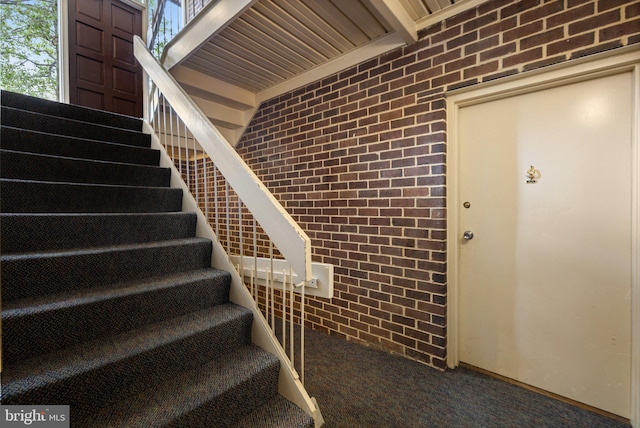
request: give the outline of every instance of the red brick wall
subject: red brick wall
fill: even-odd
[[[517,1],[493,0],[420,32],[418,41],[262,104],[237,149],[241,155],[312,239],[314,260],[335,265],[335,295],[334,299],[307,298],[307,325],[352,341],[378,346],[439,368],[445,368],[447,288],[446,269],[446,126],[445,92],[627,45],[640,42],[640,3],[636,1]]]

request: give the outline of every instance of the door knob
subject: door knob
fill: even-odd
[[[469,240],[473,239],[474,233],[470,231],[466,231],[463,233],[463,237],[465,240]]]

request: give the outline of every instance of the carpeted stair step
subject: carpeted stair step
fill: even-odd
[[[3,303],[14,300],[94,287],[109,286],[121,283],[196,269],[211,267],[212,242],[198,237],[186,239],[83,249],[70,251],[56,251],[36,253],[10,254],[1,254],[0,259],[2,266],[2,295]]]
[[[0,228],[3,347],[2,404],[70,404],[72,426],[138,426],[213,427],[246,426],[308,427],[310,418],[278,394],[280,362],[277,357],[251,344],[252,311],[229,302],[231,274],[211,268],[212,241],[195,237],[196,214],[182,213],[182,189],[170,188],[169,169],[159,168],[160,152],[151,149],[151,136],[142,133],[142,120],[1,91]]]
[[[232,304],[222,304],[211,308],[152,324],[117,335],[105,337],[66,348],[60,351],[3,367],[3,404],[33,403],[66,404],[71,406],[73,419],[78,415],[96,411],[123,396],[128,396],[138,393],[146,387],[168,379],[175,379],[179,373],[195,368],[249,344],[252,319],[252,313],[245,308]]]
[[[42,297],[3,302],[2,318],[3,332],[3,363],[8,365],[104,336],[116,334],[228,302],[230,283],[230,273],[210,268],[191,271],[135,282],[122,284],[117,287],[100,287],[68,292]]]
[[[270,428],[277,427],[300,428],[314,428],[314,423],[313,418],[305,413],[304,411],[280,395],[276,395],[267,402],[248,415],[242,418],[238,423],[233,425],[234,428]]]
[[[17,109],[35,112],[52,116],[60,117],[64,117],[81,121],[88,122],[137,131],[142,131],[142,121],[141,119],[114,113],[82,107],[70,104],[66,104],[2,90],[0,98],[2,106],[11,107]]]
[[[108,126],[59,117],[46,115],[12,108],[3,106],[1,110],[1,125],[59,135],[63,135],[131,145],[142,147],[150,147],[151,141],[151,136],[142,132]]]
[[[169,378],[162,383],[154,385],[135,395],[121,397],[119,401],[107,407],[103,407],[99,413],[86,415],[75,413],[79,426],[88,427],[108,426],[113,428],[136,427],[199,427],[216,428],[231,427],[240,418],[263,404],[277,393],[279,370],[279,362],[276,357],[253,345],[249,345],[204,365]]]
[[[157,187],[168,187],[170,183],[170,169],[153,166],[144,166],[127,163],[119,163],[26,153],[2,149],[0,153],[0,170],[3,178],[43,181],[104,184]]]
[[[173,212],[180,211],[182,206],[182,190],[177,188],[102,185],[4,179],[0,179],[0,194],[2,194],[2,212],[9,213],[112,213]]]
[[[92,140],[56,135],[10,127],[2,126],[0,130],[3,149],[32,153],[44,154],[82,159],[88,159],[130,163],[142,165],[159,165],[160,151],[149,148]]]
[[[175,212],[173,213],[131,213],[112,214],[106,213],[90,214],[0,214],[0,246],[3,254],[61,250],[137,243],[187,238],[195,236],[196,213]]]

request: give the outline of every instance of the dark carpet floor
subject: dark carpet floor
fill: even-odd
[[[328,428],[383,427],[560,427],[630,427],[625,424],[553,399],[465,368],[459,368],[442,372],[419,363],[375,349],[356,344],[319,332],[305,329],[305,385],[310,395],[316,398]]]

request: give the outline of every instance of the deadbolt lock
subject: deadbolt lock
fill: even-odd
[[[474,235],[472,231],[465,231],[463,234],[463,238],[466,240],[472,240]]]
[[[464,202],[463,205],[464,208],[470,208],[471,205],[470,202],[466,201],[468,202]]]

